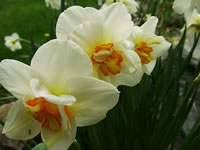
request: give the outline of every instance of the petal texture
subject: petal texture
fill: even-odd
[[[5,133],[7,137],[12,138],[10,139],[25,140],[30,139],[34,137],[40,133],[40,123],[33,119],[33,118],[30,113],[26,110],[22,101],[18,100],[13,106],[9,112],[7,118],[5,125],[3,129],[3,133]]]
[[[119,40],[123,39],[128,36],[133,25],[133,23],[131,20],[131,16],[128,12],[127,8],[121,2],[119,3],[115,3],[111,5],[106,8],[101,10],[100,14],[102,19],[102,22],[104,26],[104,31],[106,34],[111,36],[113,41]]]
[[[68,91],[69,91],[71,95],[75,96],[77,99],[76,103],[69,107],[69,110],[74,114],[77,125],[78,126],[85,126],[94,124],[100,121],[105,118],[107,112],[111,109],[117,104],[119,96],[119,92],[112,84],[90,77],[72,77],[68,82],[69,87]]]
[[[155,33],[156,27],[158,22],[158,18],[154,16],[150,17],[141,27],[141,28],[144,32],[148,32]]]
[[[11,93],[16,97],[21,100],[23,100],[25,95],[26,96],[30,97],[32,96],[32,92],[29,85],[29,80],[31,79],[30,68],[30,67],[18,61],[14,60],[5,60],[1,62],[0,63],[0,84]]]
[[[41,134],[42,138],[48,149],[49,150],[64,150],[68,149],[73,142],[74,142],[76,134],[76,127],[75,120],[73,119],[69,119],[68,121],[68,125],[70,125],[70,128],[67,128],[67,130],[54,131],[44,128],[42,129]]]
[[[66,86],[65,82],[67,79],[67,77],[76,74],[89,76],[93,74],[92,64],[89,58],[80,47],[71,41],[52,40],[41,47],[39,49],[34,56],[31,63],[31,69],[36,70],[41,73],[45,80],[46,81],[42,81],[48,87],[50,92],[53,92],[54,95],[61,95],[66,93]],[[39,79],[41,78],[39,77],[34,77]]]
[[[67,39],[69,34],[79,25],[91,19],[97,12],[97,10],[93,8],[88,7],[84,8],[83,8],[79,6],[73,6],[69,8],[62,13],[61,14],[58,19],[56,27],[56,34],[58,39]]]

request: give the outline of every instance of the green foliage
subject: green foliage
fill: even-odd
[[[193,51],[193,47],[191,51],[186,58],[182,58],[183,47],[185,36],[185,31],[179,43],[173,50],[172,46],[169,51],[168,58],[163,62],[159,59],[152,75],[150,76],[144,76],[140,84],[134,87],[129,87],[121,86],[119,89],[121,93],[119,102],[115,108],[109,112],[106,118],[98,124],[93,126],[78,129],[77,141],[80,143],[82,150],[101,150],[112,149],[119,150],[123,149],[146,150],[166,150],[169,148],[173,150],[178,136],[185,121],[192,107],[199,84],[199,81],[192,81],[191,83],[187,83],[181,87],[180,82],[182,76],[191,58],[191,55]],[[200,131],[199,122],[198,120],[190,134],[184,143],[184,150],[192,145],[195,147],[194,143],[199,147],[200,137]],[[194,43],[194,46],[198,42],[199,36]]]
[[[46,144],[41,143],[37,145],[31,150],[47,150],[46,146],[44,145]]]
[[[199,73],[200,69],[200,63],[197,67],[192,81],[183,85],[180,82],[189,64],[200,35],[196,36],[193,46],[189,54],[185,57],[182,56],[186,33],[186,28],[182,36],[176,47],[171,47],[168,52],[168,56],[165,60],[158,59],[156,66],[151,76],[144,75],[142,80],[136,87],[129,87],[123,86],[119,87],[121,93],[119,102],[115,108],[108,113],[106,118],[98,124],[86,127],[78,128],[76,140],[69,149],[72,150],[106,150],[110,149],[115,150],[169,150],[174,150],[177,139],[182,129],[182,127],[193,105],[199,84],[199,80],[194,80]],[[5,31],[2,31],[0,36],[1,40],[5,36],[15,31],[24,37],[30,40],[30,45],[23,45],[26,50],[12,53],[6,48],[1,46],[0,59],[11,58],[20,60],[28,63],[39,46],[48,40],[55,38],[55,25],[59,12],[53,11],[49,9],[45,8],[44,4],[37,0],[29,2],[22,0],[17,2],[10,0],[0,0],[8,4],[9,11],[5,11],[6,8],[0,5],[0,17],[16,16],[6,22],[0,23],[1,28],[6,27]],[[166,29],[170,22],[169,19],[172,15],[172,10],[171,8],[173,0],[166,1],[164,0],[140,0],[141,7],[139,11],[141,18],[141,23],[144,22],[146,14],[158,15],[161,20],[160,23],[159,33],[165,33]],[[178,149],[181,150],[198,150],[200,145],[200,118],[197,120],[189,134]],[[64,0],[62,0],[62,7],[61,12],[66,8],[76,4],[84,7],[89,6],[100,8],[97,4],[97,0],[66,0],[67,4],[65,7]],[[4,91],[6,90],[0,89],[4,94],[0,94],[0,105],[17,100]],[[37,143],[27,144],[27,142],[22,142],[28,150],[34,145],[36,145],[32,150],[46,150],[45,145],[41,143],[37,145]],[[50,33],[50,39],[45,39],[42,33]],[[24,54],[29,56],[26,60],[20,56]],[[34,9],[36,14],[29,10]],[[22,16],[23,23],[19,18]],[[14,14],[18,10],[18,15]],[[4,124],[1,119],[0,124]],[[163,13],[159,12],[161,8]],[[27,5],[27,7],[22,6]]]

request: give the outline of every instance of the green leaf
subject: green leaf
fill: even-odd
[[[47,148],[45,144],[43,143],[41,143],[37,145],[31,150],[47,150]]]

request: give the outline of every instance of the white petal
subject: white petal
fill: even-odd
[[[101,10],[100,15],[102,16],[103,20],[104,28],[104,32],[106,33],[106,37],[107,35],[112,37],[112,40],[120,40],[128,36],[133,25],[133,22],[131,21],[131,17],[129,13],[128,12],[127,8],[121,2],[119,3],[114,3],[106,8]]]
[[[106,117],[106,113],[116,105],[118,101],[119,96],[119,92],[113,85],[103,81],[90,77],[73,77],[75,78],[71,78],[68,82],[69,89],[68,90],[70,94],[76,97],[77,101],[73,105],[68,107],[70,112],[75,116],[75,121],[76,119],[77,126],[85,126],[94,124],[100,121]]]
[[[30,82],[30,85],[35,96],[36,97],[44,97],[48,102],[56,104],[71,105],[76,101],[76,98],[74,96],[65,94],[58,96],[53,95],[49,92],[48,88],[44,85],[37,79],[32,78]]]
[[[114,85],[116,86],[123,85],[130,86],[134,86],[140,82],[142,78],[143,74],[142,68],[141,61],[138,55],[132,50],[128,50],[126,53],[126,55],[129,55],[129,59],[127,56],[128,62],[122,66],[122,70],[121,70],[120,74],[116,75],[114,80]]]
[[[32,96],[32,92],[29,86],[29,81],[31,78],[30,71],[30,67],[18,61],[12,60],[5,60],[1,62],[0,63],[0,84],[6,89],[10,92],[16,97],[21,100],[23,100],[24,96]]]
[[[151,53],[152,55],[155,59],[161,56],[166,52],[167,52],[168,48],[169,49],[171,45],[172,44],[167,41],[161,36],[158,37],[161,39],[161,43],[159,44],[152,44],[151,48],[152,47],[153,48],[153,52]]]
[[[13,38],[10,36],[5,36],[4,39],[5,41],[9,41]]]
[[[152,61],[147,64],[143,65],[143,69],[146,74],[149,75],[150,75],[154,68],[156,64],[156,60],[154,60]]]
[[[95,49],[96,46],[103,44],[106,44],[101,42],[105,42],[107,43],[112,41],[107,41],[104,39],[103,38],[103,29],[102,25],[96,22],[87,22],[83,24],[77,27],[76,30],[74,30],[70,36],[70,40],[71,40],[78,44],[83,50],[87,52],[87,51],[91,51],[91,50]]]
[[[12,138],[10,139],[25,140],[30,139],[34,137],[40,133],[40,124],[38,121],[34,120],[30,113],[26,110],[22,102],[23,101],[18,100],[12,107],[8,114],[7,119],[5,125],[3,129],[3,133],[5,133],[7,137]]]
[[[76,134],[76,125],[74,119],[69,119],[69,123],[71,128],[68,128],[68,130],[61,130],[56,132],[56,131],[51,130],[44,128],[43,127],[41,133],[42,139],[47,146],[48,150],[64,150],[68,149],[73,142],[74,142]]]
[[[15,39],[17,39],[15,40],[19,39],[19,35],[17,33],[13,33],[11,36]]]
[[[76,102],[76,98],[74,96],[65,94],[65,95],[56,96],[54,95],[45,95],[41,97],[43,97],[48,101],[55,104],[61,104],[69,106]]]
[[[148,32],[155,33],[156,27],[158,22],[158,18],[154,16],[150,17],[141,27],[141,28],[144,32]]]
[[[93,8],[89,7],[83,8],[79,6],[73,6],[69,8],[62,13],[61,14],[58,19],[56,27],[56,35],[58,39],[67,39],[68,35],[79,25],[91,19],[97,12],[97,10]]]
[[[93,71],[92,64],[89,58],[81,48],[77,45],[71,41],[70,41],[53,40],[49,42],[40,47],[39,49],[34,56],[31,63],[31,69],[36,70],[42,74],[46,81],[43,81],[48,87],[51,92],[53,91],[55,95],[59,95],[67,93],[66,92],[66,86],[65,81],[68,77],[69,76],[76,74],[83,75],[89,75],[89,76],[93,74]],[[40,80],[40,77],[34,77]]]
[[[137,8],[139,7],[138,3],[134,0],[126,0],[126,2],[124,2],[124,3],[128,9],[129,13],[131,13],[132,14],[137,12]]]
[[[176,13],[180,14],[184,14],[182,13],[187,12],[191,4],[190,4],[192,0],[175,0],[173,4],[173,9],[174,9]]]

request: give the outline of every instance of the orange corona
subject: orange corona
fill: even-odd
[[[148,64],[152,59],[153,61],[153,56],[151,54],[152,50],[153,51],[152,47],[148,47],[147,43],[145,42],[139,42],[141,43],[137,45],[135,49],[136,53],[138,54],[141,60],[142,64]]]
[[[121,70],[121,63],[123,62],[123,58],[121,54],[115,50],[113,48],[113,43],[106,43],[108,44],[103,44],[99,46],[96,46],[95,50],[92,54],[91,59],[94,65],[97,65],[97,69],[105,76],[113,75],[117,75]]]
[[[26,101],[26,103],[28,106],[28,107],[33,114],[33,118],[41,123],[43,128],[48,128],[52,130],[60,130],[62,124],[62,120],[61,116],[59,112],[58,106],[55,104],[49,103],[45,98],[41,97],[37,98],[34,98],[36,99]],[[69,111],[67,106],[64,106],[64,110],[66,114],[69,118],[74,118],[74,115]]]

